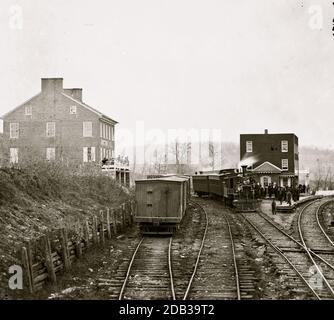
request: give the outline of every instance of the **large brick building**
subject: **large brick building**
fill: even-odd
[[[298,182],[299,163],[298,138],[294,133],[269,134],[267,129],[264,134],[240,134],[240,160],[242,164],[248,165],[250,170],[254,173],[255,177],[264,188],[270,184],[275,184],[279,186],[295,186]]]
[[[115,141],[114,143],[116,121],[105,115],[83,102],[82,97],[82,89],[63,89],[63,78],[48,78],[41,81],[41,92],[3,116],[4,154],[5,164],[19,164],[29,160],[38,160],[43,159],[79,163],[95,162],[100,164],[103,158],[110,159],[114,157]]]

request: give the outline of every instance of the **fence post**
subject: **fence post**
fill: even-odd
[[[104,225],[104,215],[103,210],[100,210],[100,235],[101,245],[104,246],[105,242]]]
[[[61,250],[62,259],[64,264],[64,268],[66,272],[67,271],[70,269],[71,263],[69,258],[68,245],[68,239],[67,230],[66,228],[62,228],[60,231]]]
[[[32,289],[34,292],[35,288],[33,273],[33,258],[32,249],[32,245],[31,241],[28,241],[27,247],[28,261],[29,265],[31,266],[30,270],[32,283]]]
[[[75,253],[77,258],[80,258],[82,255],[82,247],[81,230],[80,225],[76,225],[78,226],[74,229],[76,229],[77,239],[78,239],[75,244]]]
[[[85,241],[86,249],[88,249],[90,245],[89,230],[89,224],[87,218],[84,223],[84,239]]]
[[[98,242],[97,231],[97,217],[95,216],[93,216],[93,223],[92,225],[93,229],[92,227],[93,231],[92,229],[93,235],[93,242],[95,246]]]
[[[135,202],[131,201],[130,202],[130,221],[132,226],[134,220],[135,206]]]
[[[81,245],[82,243],[80,239],[77,243],[76,241],[75,247],[75,251],[77,258],[80,258],[82,255],[82,245]]]
[[[111,233],[110,218],[110,212],[109,208],[107,208],[106,213],[106,219],[107,229],[107,233],[108,239],[111,239]]]
[[[26,276],[28,281],[29,291],[31,293],[33,293],[33,280],[32,269],[32,265],[29,263],[28,252],[26,247],[23,247],[22,250],[22,261]]]
[[[48,233],[47,235],[42,236],[42,241],[44,249],[45,259],[46,267],[48,272],[49,278],[50,276],[51,283],[56,283],[56,276],[53,263],[52,256],[50,241]]]
[[[124,204],[122,204],[121,207],[120,211],[121,209],[122,224],[122,231],[125,227],[125,213]]]
[[[112,209],[113,219],[113,230],[115,236],[117,233],[117,217],[116,210],[114,209]]]

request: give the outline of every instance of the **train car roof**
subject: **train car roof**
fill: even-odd
[[[175,182],[179,183],[184,182],[188,182],[189,180],[189,178],[184,178],[177,176],[165,176],[167,177],[162,177],[151,179],[146,179],[136,180],[135,183],[142,183],[159,182],[166,181],[171,182]]]

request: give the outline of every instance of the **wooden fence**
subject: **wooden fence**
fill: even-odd
[[[36,239],[30,241],[21,249],[21,258],[24,271],[24,283],[31,293],[35,292],[43,287],[47,283],[56,283],[58,275],[69,270],[73,262],[79,258],[92,247],[103,247],[107,239],[111,239],[133,223],[133,217],[134,203],[130,201],[117,208],[113,209],[100,210],[99,215],[87,219],[73,230],[69,230],[62,228],[44,235]]]

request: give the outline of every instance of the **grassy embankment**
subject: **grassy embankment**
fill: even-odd
[[[8,267],[18,262],[17,252],[25,241],[40,236],[47,230],[51,230],[65,226],[71,229],[87,217],[98,213],[100,209],[116,207],[127,200],[130,196],[109,177],[103,175],[98,168],[90,167],[80,168],[66,167],[56,163],[40,163],[27,166],[21,169],[0,168],[0,300],[6,290],[8,281]]]

